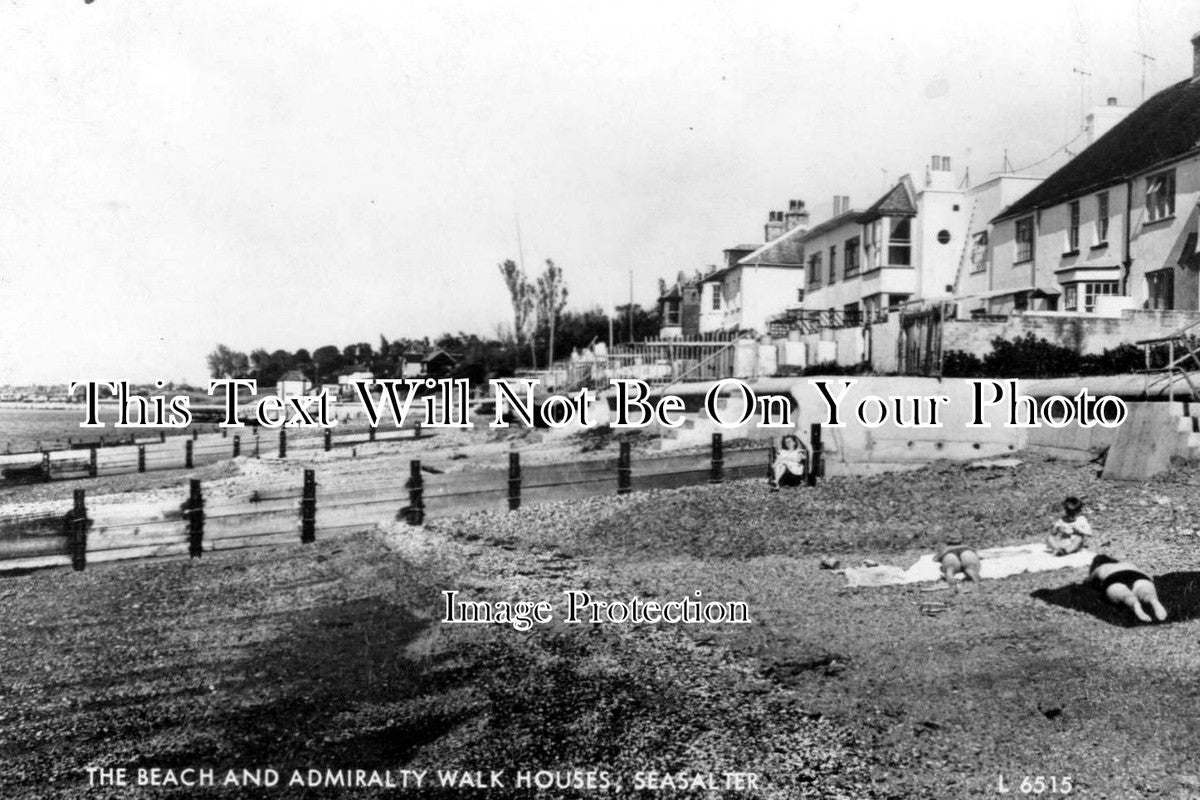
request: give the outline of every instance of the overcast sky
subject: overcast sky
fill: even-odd
[[[1081,86],[1096,105],[1111,95],[1133,105],[1141,99],[1142,50],[1156,57],[1146,70],[1147,94],[1189,76],[1200,11],[1191,2],[1019,2],[973,8],[968,3],[556,3],[214,2],[5,0],[0,15],[0,384],[80,379],[205,380],[205,356],[219,341],[237,349],[297,349],[462,330],[491,336],[510,316],[497,262],[518,256],[518,220],[529,272],[551,257],[563,268],[574,308],[624,302],[632,269],[636,301],[653,303],[656,279],[716,262],[727,245],[760,240],[767,211],[802,197],[820,222],[837,192],[863,207],[906,171],[920,176],[930,154],[948,155],[976,181],[1001,168],[1005,148],[1016,167],[1040,161],[1079,132]]]

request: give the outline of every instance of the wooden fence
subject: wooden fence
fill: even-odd
[[[286,458],[289,453],[357,446],[369,443],[419,439],[423,434],[419,423],[414,427],[380,432],[373,428],[346,430],[326,428],[321,431],[306,430],[302,433],[283,428],[260,434],[257,428],[245,428],[246,434],[229,434],[226,428],[218,435],[193,433],[191,437],[162,437],[131,445],[99,447],[93,446],[86,449],[50,450],[0,455],[0,486],[24,483],[34,483],[171,469],[190,469],[197,466],[240,456],[256,457],[271,456]]]
[[[720,434],[714,434],[709,454],[663,456],[633,460],[629,443],[621,443],[617,459],[522,466],[519,453],[512,452],[507,468],[441,473],[413,460],[407,475],[393,475],[373,483],[366,480],[324,493],[313,470],[306,470],[300,487],[254,491],[232,497],[205,497],[200,480],[191,479],[183,502],[150,514],[143,505],[132,512],[118,505],[87,508],[83,490],[75,490],[72,505],[59,513],[0,517],[0,572],[70,565],[80,571],[91,563],[166,556],[200,556],[206,552],[312,541],[325,536],[372,529],[379,524],[400,519],[418,525],[429,519],[492,509],[515,509],[531,504],[751,478],[770,479],[774,448],[761,446],[726,451]],[[819,475],[819,457],[811,474]]]

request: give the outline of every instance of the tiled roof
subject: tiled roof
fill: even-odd
[[[1041,184],[999,214],[993,221],[998,221],[1064,202],[1084,194],[1126,181],[1158,165],[1196,151],[1200,137],[1200,81],[1188,79],[1167,88],[1150,98],[1077,156],[1051,175]]]
[[[804,260],[803,236],[807,229],[800,227],[795,227],[756,249],[740,259],[737,263],[744,266],[758,265],[765,266],[803,266]]]
[[[907,178],[902,180],[870,206],[862,215],[863,221],[873,220],[882,216],[915,215],[917,211]]]
[[[802,241],[807,242],[828,232],[844,224],[851,223],[858,223],[863,216],[863,212],[856,210],[850,210],[823,222],[811,229],[802,237]]]

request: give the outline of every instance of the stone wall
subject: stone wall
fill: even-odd
[[[1016,340],[1029,334],[1070,348],[1082,354],[1097,354],[1122,344],[1170,335],[1200,317],[1197,312],[1137,310],[1127,310],[1118,318],[1074,314],[1034,313],[1011,316],[1003,322],[963,320],[949,320],[944,324],[943,351],[958,350],[982,357],[991,352],[993,339]]]

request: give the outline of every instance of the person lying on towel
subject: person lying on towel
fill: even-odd
[[[1052,531],[1045,542],[1053,555],[1060,556],[1072,554],[1083,548],[1087,537],[1093,535],[1091,526],[1082,512],[1084,504],[1078,497],[1070,496],[1063,501],[1064,512],[1061,518],[1054,520]]]
[[[1154,583],[1150,577],[1130,563],[1121,561],[1107,555],[1096,555],[1092,562],[1089,578],[1097,588],[1105,594],[1109,601],[1115,604],[1128,606],[1141,622],[1152,622],[1151,618],[1146,612],[1142,604],[1150,606],[1154,614],[1154,618],[1161,622],[1167,618],[1168,612],[1159,600]]]
[[[956,576],[961,572],[967,580],[977,582],[981,581],[980,572],[980,557],[975,548],[962,542],[960,538],[948,540],[946,544],[937,552],[936,559],[940,562],[943,578],[952,586],[956,586]]]

